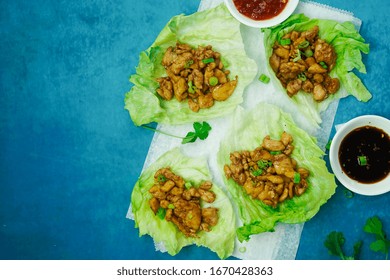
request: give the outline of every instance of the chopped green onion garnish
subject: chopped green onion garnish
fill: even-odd
[[[186,182],[185,185],[186,189],[190,189],[192,187],[192,183],[190,182]]]
[[[164,175],[160,174],[160,176],[159,174],[157,178],[158,182],[159,182],[163,183],[167,181],[167,179]]]
[[[294,178],[293,182],[296,184],[298,184],[300,182],[301,176],[300,178],[300,173],[296,172],[295,171]]]
[[[300,73],[298,76],[299,79],[303,81],[306,81],[307,78],[304,73]]]
[[[322,61],[318,63],[325,69],[329,68],[328,67],[325,62]]]
[[[358,164],[361,166],[366,166],[367,164],[367,160],[366,156],[359,156],[358,159]]]
[[[203,63],[205,64],[209,63],[214,62],[214,58],[210,57],[212,58],[207,58],[202,60]]]
[[[214,76],[213,76],[209,78],[209,84],[210,86],[214,86],[218,84],[218,78]]]
[[[267,160],[259,160],[257,163],[258,167],[262,169],[268,168],[268,167],[272,166],[272,162]]]
[[[168,207],[170,209],[175,209],[175,206],[173,204],[169,204]]]
[[[298,48],[297,52],[297,56],[293,59],[293,62],[297,62],[297,61],[301,60],[301,52]]]
[[[187,217],[190,221],[193,217],[192,213],[189,213],[187,216]]]
[[[166,213],[166,209],[165,209],[161,207],[160,207],[157,212],[156,215],[158,217],[162,220],[165,218]]]
[[[194,62],[194,60],[190,60],[185,63],[185,68],[189,68]]]
[[[240,253],[245,253],[246,251],[246,247],[244,246],[242,247],[240,247],[239,250]]]
[[[223,57],[220,57],[220,59],[222,63],[224,68],[227,68],[229,66],[229,62]]]
[[[267,75],[263,74],[261,74],[259,78],[259,81],[264,82],[262,83],[268,84],[270,80],[270,79]]]
[[[258,170],[253,170],[251,173],[253,174],[251,175],[258,176],[262,175],[263,171],[262,169],[256,169]]]
[[[292,44],[291,43],[291,39],[287,38],[285,39],[281,39],[280,42],[279,42],[281,46],[284,46]]]
[[[330,145],[331,147],[332,140],[329,140],[328,143],[327,143],[325,148],[328,150],[330,150]]]
[[[281,151],[270,151],[270,154],[273,155],[277,155],[281,154]]]
[[[305,56],[308,57],[312,57],[313,55],[313,51],[310,49],[306,49],[304,53]]]
[[[309,46],[309,42],[305,40],[306,41],[301,42],[298,46],[298,48],[305,48]]]
[[[345,189],[344,190],[344,196],[348,198],[353,198],[354,194],[354,193],[349,190]]]
[[[188,92],[192,94],[195,93],[196,88],[193,84],[192,81],[189,81],[188,84]]]

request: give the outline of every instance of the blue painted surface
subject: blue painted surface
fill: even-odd
[[[170,255],[155,252],[151,237],[139,238],[133,222],[125,218],[132,187],[140,174],[153,133],[135,127],[123,107],[124,94],[131,88],[127,78],[135,72],[139,53],[148,47],[171,17],[180,13],[189,14],[197,10],[200,0],[173,0],[156,2],[151,0],[93,1],[0,1],[0,259],[173,259]],[[387,2],[379,0],[348,1],[334,0],[322,0],[318,2],[354,12],[363,22],[361,33],[371,45],[370,55],[363,57],[369,74],[360,76],[375,97],[364,105],[351,97],[340,101],[335,123],[340,123],[362,114],[377,114],[390,118],[389,95],[390,65]],[[345,197],[343,187],[339,187],[336,194],[304,228],[296,259],[331,259],[323,245],[324,237],[332,230],[344,231],[347,251],[359,239],[364,240],[362,258],[381,259],[383,255],[371,252],[368,247],[372,238],[362,231],[365,220],[375,214],[383,220],[386,231],[390,233],[390,194],[374,197],[355,196],[351,198]],[[193,246],[185,248],[174,258],[181,259],[215,259],[216,255],[206,249]]]

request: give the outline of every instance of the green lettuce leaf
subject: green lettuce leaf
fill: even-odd
[[[212,9],[198,12],[188,16],[180,15],[173,17],[163,29],[153,44],[145,51],[140,54],[139,63],[136,69],[136,73],[129,78],[134,85],[125,97],[125,107],[129,112],[134,124],[140,125],[152,122],[171,124],[180,124],[205,120],[228,114],[234,110],[242,101],[245,87],[253,80],[257,73],[257,66],[255,62],[247,57],[240,31],[240,23],[231,16],[225,5],[220,5]],[[214,50],[219,52],[228,65],[227,69],[231,71],[230,76],[233,80],[238,75],[238,84],[232,96],[224,102],[215,102],[214,107],[203,109],[196,113],[190,110],[186,101],[179,102],[175,99],[167,101],[159,97],[156,91],[159,85],[156,81],[157,77],[166,76],[165,70],[161,64],[163,55],[169,46],[175,46],[177,41],[188,44],[195,48],[200,45],[212,45]]]
[[[151,197],[149,190],[154,184],[154,175],[157,170],[164,167],[170,167],[175,174],[182,176],[186,182],[191,182],[195,187],[206,181],[211,181],[211,177],[206,160],[199,158],[191,158],[184,156],[177,147],[161,156],[158,160],[143,172],[134,187],[131,198],[131,205],[134,216],[136,227],[138,227],[140,236],[147,234],[151,236],[156,243],[162,243],[169,254],[175,255],[185,246],[193,244],[206,247],[215,252],[222,259],[229,257],[232,253],[234,248],[235,232],[235,215],[230,201],[226,194],[217,186],[214,183],[211,190],[216,194],[216,200],[210,205],[219,209],[219,220],[217,225],[213,227],[210,232],[200,232],[198,238],[190,238],[181,233],[174,224],[158,217],[154,214],[149,205],[149,201]]]
[[[317,213],[320,207],[334,194],[336,186],[334,176],[328,172],[325,162],[322,158],[324,153],[316,144],[316,139],[310,136],[296,125],[289,114],[285,113],[275,106],[264,103],[261,103],[247,113],[239,107],[233,117],[232,126],[221,143],[217,158],[219,169],[223,172],[224,164],[230,164],[230,153],[235,151],[252,150],[259,146],[265,136],[269,135],[274,139],[279,139],[284,130],[293,136],[294,149],[292,156],[298,163],[298,165],[309,170],[310,174],[308,181],[309,187],[303,195],[285,201],[275,208],[269,206],[258,200],[253,199],[232,179],[227,180],[224,175],[225,183],[236,205],[243,224],[237,231],[239,241],[248,240],[250,235],[273,230],[277,222],[290,223],[299,223],[307,221]]]
[[[319,102],[314,101],[311,95],[301,92],[291,98],[301,112],[307,117],[307,119],[317,125],[322,122],[320,113],[328,108],[329,104],[335,100],[351,95],[355,96],[360,101],[366,102],[371,98],[371,94],[364,85],[360,79],[355,73],[351,72],[355,69],[361,73],[366,73],[366,68],[362,61],[362,53],[369,54],[369,46],[362,37],[351,22],[340,23],[334,20],[316,19],[311,19],[302,14],[294,14],[281,24],[275,27],[263,29],[264,35],[264,42],[267,61],[272,54],[272,47],[274,43],[285,35],[293,30],[300,31],[308,30],[317,25],[319,26],[319,36],[333,46],[337,55],[336,65],[329,74],[333,77],[338,77],[341,83],[341,87],[337,93],[329,96],[326,100]],[[280,90],[285,91],[269,64],[267,64],[270,73]]]

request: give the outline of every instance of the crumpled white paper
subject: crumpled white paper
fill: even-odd
[[[280,224],[275,227],[275,232],[268,232],[252,236],[249,242],[240,243],[237,239],[233,256],[246,260],[270,260],[274,259],[281,260],[288,260],[295,259],[300,240],[301,234],[304,224]],[[290,105],[287,95],[276,94],[277,90],[272,83],[264,84],[255,80],[246,89],[244,95],[244,101],[241,106],[246,109],[250,109],[260,102],[275,104],[292,115],[296,123],[310,134],[317,138],[319,146],[324,150],[329,137],[338,105],[338,101],[333,102],[321,116],[323,121],[319,129],[312,127],[298,111],[294,111],[294,107]],[[231,117],[227,116],[208,121],[213,128],[206,140],[184,145],[183,153],[189,156],[207,158],[214,182],[220,187],[224,187],[221,171],[217,167],[216,155],[219,148],[219,143],[223,138],[229,126]],[[359,31],[362,22],[354,17],[352,13],[314,2],[310,1],[301,1],[294,13],[303,13],[310,18],[333,19],[341,22],[351,21]],[[248,56],[257,62],[259,70],[258,74],[264,73],[269,76],[263,43],[263,35],[258,29],[241,25],[241,31]],[[144,169],[159,158],[163,154],[173,148],[181,145],[181,140],[161,134],[155,133],[144,164]],[[171,126],[158,124],[158,129],[172,134],[185,136],[186,132],[193,130],[192,124]],[[221,4],[224,0],[201,0],[199,7],[199,11],[211,8]],[[157,251],[165,252],[164,245],[155,243]],[[127,215],[128,219],[133,219],[130,205]]]

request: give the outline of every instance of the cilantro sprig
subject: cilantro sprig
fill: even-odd
[[[343,246],[345,242],[345,238],[342,232],[332,231],[334,232],[329,233],[324,243],[325,246],[328,250],[329,254],[340,257],[340,259],[345,260],[354,260],[358,259],[360,252],[362,241],[358,241],[354,244],[353,249],[353,255],[348,257],[344,251]]]
[[[209,123],[208,123],[204,121],[202,123],[198,122],[194,122],[193,125],[194,131],[191,131],[187,133],[185,137],[183,137],[171,134],[155,128],[145,125],[141,125],[141,127],[156,132],[172,137],[182,139],[182,144],[185,144],[195,142],[197,139],[204,140],[208,137],[210,130],[212,129]]]
[[[389,255],[390,247],[390,240],[386,238],[386,233],[384,232],[383,227],[381,220],[377,216],[373,216],[367,220],[362,230],[367,233],[375,235],[375,240],[370,245],[370,249],[375,252],[380,252],[384,254],[387,261]],[[342,232],[333,231],[327,235],[324,245],[328,250],[329,254],[334,255],[339,257],[343,260],[352,260],[357,259],[361,249],[362,241],[359,241],[354,244],[353,252],[353,256],[347,256],[344,251],[343,246],[345,242],[344,236]]]
[[[370,245],[370,249],[375,252],[380,252],[384,254],[387,261],[390,247],[390,240],[386,238],[386,233],[384,232],[382,223],[380,219],[376,216],[373,217],[369,218],[363,228],[363,230],[367,233],[373,234],[374,235],[376,240],[371,243]]]
[[[197,122],[194,122],[193,125],[194,131],[192,132],[188,132],[186,136],[183,138],[182,143],[183,144],[194,142],[199,138],[201,140],[205,140],[208,136],[211,129],[211,126],[206,122],[201,123]]]

